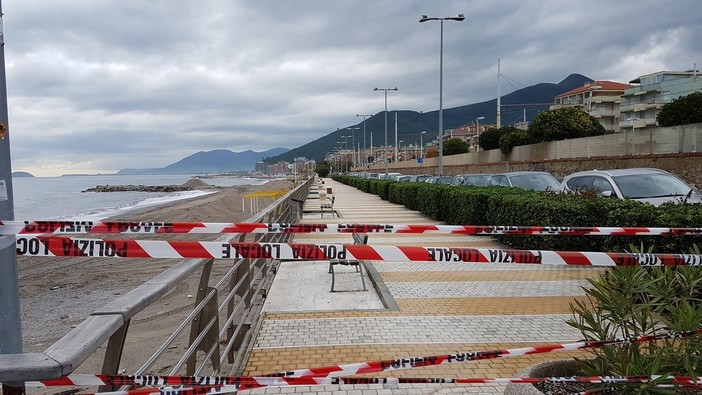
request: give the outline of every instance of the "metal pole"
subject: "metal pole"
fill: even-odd
[[[454,17],[445,17],[441,18],[422,16],[419,21],[420,23],[433,20],[440,20],[440,64],[439,83],[440,87],[439,94],[439,131],[438,164],[438,175],[443,177],[443,24],[444,20],[464,21],[465,17],[462,13]]]
[[[387,149],[388,142],[387,133],[387,90],[384,90],[385,101],[384,118],[385,143],[384,157],[385,169],[385,173],[387,176],[388,170]]]
[[[18,271],[16,253],[15,235],[2,235],[0,241],[0,354],[22,354],[22,339]],[[4,47],[4,34],[0,20],[0,220],[14,220],[14,211],[9,131],[8,122],[8,112]],[[23,393],[25,388],[3,384],[3,393],[10,394]],[[0,0],[0,18],[2,17],[2,6]]]
[[[396,163],[399,161],[398,152],[398,120],[397,116],[398,116],[397,112],[395,112],[395,161]]]
[[[443,107],[442,101],[443,97],[443,19],[441,19],[440,22],[440,76],[439,107],[439,131],[438,164],[438,170],[439,176],[443,176]]]
[[[384,150],[384,154],[385,172],[387,175],[388,171],[387,148],[388,147],[387,130],[387,92],[390,90],[397,91],[398,89],[397,87],[393,88],[379,88],[375,87],[373,91],[380,91],[380,90],[384,91],[385,102],[384,119],[385,144]]]
[[[362,115],[363,119],[363,149],[364,157],[366,154],[367,147],[366,142],[366,117],[370,117],[373,115],[371,114],[356,114],[357,117]],[[365,161],[365,159],[362,160]]]

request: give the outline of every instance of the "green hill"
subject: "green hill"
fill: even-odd
[[[547,110],[557,95],[579,87],[593,80],[580,74],[572,74],[559,83],[542,83],[521,89],[503,96],[501,100],[501,124],[508,125],[522,121],[525,111],[527,119],[530,123],[540,112]],[[388,111],[388,145],[395,145],[394,128],[395,112],[398,118],[398,139],[403,140],[405,144],[419,144],[421,131],[427,131],[423,138],[425,143],[438,137],[438,110],[424,113],[407,110]],[[443,109],[444,129],[452,129],[474,122],[479,117],[485,117],[481,124],[496,124],[496,99],[458,107]],[[296,156],[322,161],[327,153],[333,151],[338,141],[343,140],[343,135],[349,135],[349,130],[342,128],[318,139],[277,156],[267,158],[264,162],[273,163],[280,161],[292,162]],[[383,145],[385,141],[384,130],[384,116],[382,111],[366,119],[366,144],[370,147],[370,133],[373,133],[373,146]],[[354,131],[356,146],[363,145],[363,122],[347,127],[359,127]],[[351,140],[347,139],[350,147]]]

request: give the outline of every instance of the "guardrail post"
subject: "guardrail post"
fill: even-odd
[[[195,303],[195,307],[199,305],[209,293],[214,293],[197,316],[192,321],[189,341],[189,345],[192,345],[211,320],[215,318],[215,324],[211,326],[200,343],[196,347],[196,351],[201,350],[207,353],[212,346],[217,347],[211,357],[211,361],[214,369],[219,370],[220,366],[219,335],[218,337],[219,324],[217,289],[208,286],[213,265],[215,259],[209,259],[204,265],[202,271]],[[187,361],[187,374],[192,375],[196,372],[197,352],[193,352],[189,357]]]
[[[250,323],[245,321],[249,319],[249,311],[251,311],[253,287],[253,270],[251,269],[252,259],[243,260],[230,280],[230,289],[232,289],[241,281],[241,285],[236,289],[235,294],[239,299],[240,303],[244,303],[245,309],[241,314],[241,328],[236,337],[228,354],[228,359],[229,363],[233,363],[235,359],[235,353],[239,350],[250,327]],[[230,339],[234,336],[236,325],[233,324],[228,327],[227,334],[227,338]],[[236,301],[232,298],[229,303],[228,308],[228,315],[233,314]],[[247,235],[240,235],[239,242],[244,241]]]
[[[102,370],[102,374],[107,375],[114,375],[118,374],[119,366],[124,348],[125,341],[130,322],[130,319],[124,323],[122,327],[113,334],[109,339],[104,358]],[[98,392],[116,391],[120,386],[104,385],[106,386],[100,386]]]

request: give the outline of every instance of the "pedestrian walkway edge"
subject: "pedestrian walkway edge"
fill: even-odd
[[[361,261],[365,269],[369,279],[370,279],[381,301],[386,309],[393,311],[399,311],[400,309],[392,296],[390,291],[382,280],[379,274],[373,265],[368,261]]]

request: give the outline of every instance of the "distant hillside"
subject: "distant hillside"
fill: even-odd
[[[179,161],[162,168],[128,169],[123,169],[116,173],[122,175],[145,174],[180,174],[203,173],[221,173],[253,170],[256,163],[272,156],[279,156],[289,150],[285,148],[275,148],[270,150],[261,152],[256,152],[249,150],[241,152],[233,152],[229,150],[225,150],[201,151],[182,159]]]
[[[521,122],[525,114],[527,121],[531,122],[541,112],[547,110],[557,95],[582,86],[594,80],[579,74],[572,74],[558,83],[542,83],[527,87],[502,96],[501,101],[501,122],[503,126]],[[394,130],[395,112],[398,117],[398,140],[403,140],[403,144],[419,144],[421,131],[428,131],[423,137],[424,143],[438,138],[438,111],[421,113],[407,110],[388,111],[388,145],[395,145]],[[453,108],[445,108],[443,112],[444,122],[444,129],[454,129],[466,124],[474,123],[477,117],[485,117],[481,124],[496,124],[496,99],[487,101]],[[338,141],[343,141],[343,135],[348,135],[353,131],[342,128],[316,140],[277,156],[269,158],[266,162],[271,163],[281,160],[291,162],[297,157],[305,157],[321,161],[327,153],[333,151]],[[370,148],[370,135],[372,134],[373,146],[383,145],[385,141],[384,128],[384,116],[382,111],[366,119],[366,146]],[[363,122],[348,127],[359,127],[353,133],[356,147],[363,146]],[[347,139],[348,145],[351,146],[351,139]]]
[[[30,173],[21,171],[17,171],[12,173],[12,177],[20,178],[21,177],[35,177]]]

